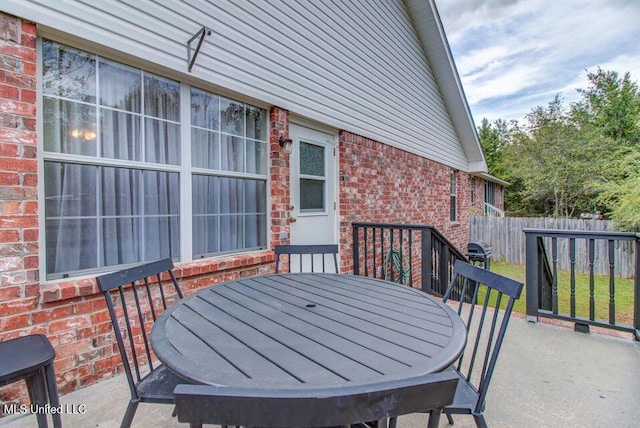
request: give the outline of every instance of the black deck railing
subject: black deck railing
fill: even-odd
[[[431,294],[443,295],[449,282],[455,260],[468,260],[446,237],[433,226],[373,223],[352,223],[354,274],[384,279],[419,288]]]
[[[555,318],[574,322],[577,330],[586,331],[590,325],[635,333],[634,338],[640,341],[640,234],[627,233],[525,229],[526,243],[526,299],[527,315],[530,320],[537,321],[538,317]],[[587,290],[577,289],[576,265],[580,258],[585,259],[589,267]],[[632,285],[620,285],[621,281],[615,271],[620,268],[620,263],[634,263],[635,273]],[[562,283],[559,279],[559,260],[565,256],[569,262],[568,283]],[[621,314],[617,304],[622,293],[632,300],[631,314]],[[606,263],[608,267],[605,284],[594,274],[596,263]],[[606,317],[596,315],[604,305]],[[588,307],[583,313],[579,313],[578,306]],[[606,299],[597,299],[596,295],[606,295]]]

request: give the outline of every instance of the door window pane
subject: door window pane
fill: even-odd
[[[301,211],[325,211],[325,182],[320,180],[304,179],[300,179],[300,207]]]
[[[325,170],[324,147],[302,142],[300,144],[300,174],[306,175],[325,176]]]

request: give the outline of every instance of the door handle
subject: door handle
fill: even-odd
[[[290,223],[294,223],[298,220],[297,219],[296,217],[290,217]]]

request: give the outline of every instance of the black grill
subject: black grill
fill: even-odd
[[[492,256],[492,249],[490,245],[484,241],[477,240],[469,242],[467,248],[467,256],[472,263],[482,263],[483,267],[488,270],[490,266],[490,260]]]

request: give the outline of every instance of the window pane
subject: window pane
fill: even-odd
[[[101,205],[101,214],[104,216],[129,216],[141,214],[141,199],[140,199],[142,171],[122,168],[115,168],[103,167],[102,174],[101,188],[102,192]]]
[[[96,146],[97,139],[96,128],[96,111],[95,107],[73,102],[44,97],[43,102],[43,129],[44,151],[92,156],[97,155]]]
[[[145,151],[146,161],[155,163],[176,165],[180,165],[180,125],[153,119],[145,119]]]
[[[247,162],[246,160],[247,173],[263,174],[267,174],[267,148],[266,143],[257,141],[247,140],[246,143],[246,152]]]
[[[244,148],[243,139],[238,137],[233,137],[226,135],[220,135],[221,143],[221,169],[227,171],[244,172]]]
[[[103,220],[102,225],[102,258],[100,266],[113,266],[121,264],[134,263],[141,260],[141,245],[142,241],[140,219],[131,217],[125,218],[108,218]]]
[[[214,169],[218,170],[221,169],[220,164],[220,146],[219,135],[218,133],[199,129],[192,129],[192,146],[191,150],[192,156],[192,166],[202,168]]]
[[[191,123],[193,125],[213,130],[219,130],[219,96],[212,94],[208,92],[196,89],[192,89],[191,94]]]
[[[230,251],[244,248],[243,247],[244,242],[243,223],[243,217],[236,215],[220,215],[220,251]]]
[[[102,156],[108,158],[140,161],[142,156],[141,133],[141,120],[140,116],[108,109],[101,109],[101,140]]]
[[[324,193],[324,181],[307,179],[300,179],[300,210],[312,210],[316,211],[325,209],[324,200],[325,200]]]
[[[244,136],[244,108],[243,104],[235,101],[224,98],[220,98],[221,122],[221,132],[222,132],[239,136]]]
[[[177,122],[180,120],[180,85],[175,81],[154,76],[147,74],[144,81],[144,91],[145,95],[144,100],[145,106],[144,111],[146,115]]]
[[[96,179],[98,167],[54,162],[45,162],[45,214],[46,218],[59,217],[79,217],[96,215]]]
[[[244,180],[244,193],[245,197],[244,202],[244,213],[266,213],[266,182],[255,180]]]
[[[245,215],[245,248],[266,247],[266,214],[262,214],[260,215]]]
[[[219,216],[194,216],[193,223],[193,251],[194,257],[198,257],[219,252],[220,250],[219,242],[220,238],[219,233]]]
[[[246,137],[258,140],[266,141],[267,137],[267,132],[266,119],[267,115],[266,110],[248,105],[246,107]]]
[[[230,178],[220,178],[220,213],[242,213],[243,191],[242,180]]]
[[[144,246],[143,261],[150,261],[170,257],[174,258],[179,256],[179,217],[144,217],[144,237],[142,241]]]
[[[179,177],[178,173],[174,173],[150,171],[143,171],[143,178],[144,187],[143,192],[143,213],[146,215],[177,215],[179,212]]]
[[[302,142],[300,144],[300,174],[308,175],[323,176],[325,175],[325,170],[324,147]]]
[[[192,182],[192,203],[194,215],[199,214],[212,214],[220,212],[219,206],[220,192],[220,177],[213,177],[194,175]],[[194,236],[196,234],[194,229]]]
[[[43,93],[92,103],[96,102],[96,77],[95,62],[93,56],[75,49],[46,40],[44,40],[42,50],[43,60]]]
[[[47,261],[46,270],[47,274],[58,273],[60,278],[71,272],[97,267],[97,223],[95,218],[89,219],[45,220]]]
[[[100,63],[99,68],[100,94],[100,104],[106,106],[137,113],[141,113],[141,71],[133,69],[117,63],[104,61]]]

